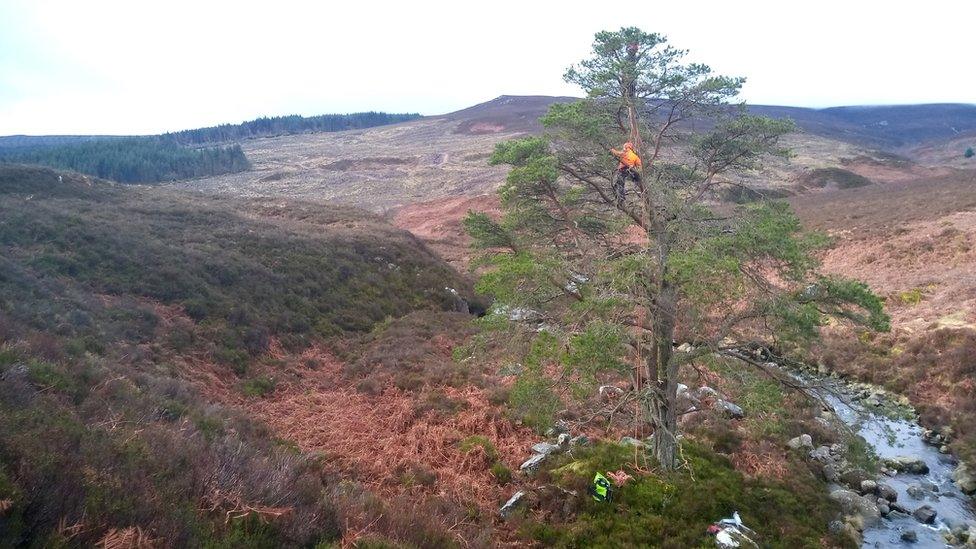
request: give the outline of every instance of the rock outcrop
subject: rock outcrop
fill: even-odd
[[[925,505],[918,508],[911,514],[915,519],[924,524],[930,524],[934,523],[937,513],[931,506]]]
[[[875,525],[881,520],[881,516],[878,506],[872,498],[862,496],[850,490],[842,489],[838,489],[830,493],[830,498],[839,504],[845,516],[845,522],[852,524],[859,531],[867,527]]]
[[[915,457],[905,456],[898,457],[885,460],[885,465],[898,472],[921,475],[929,474],[929,468],[925,461]]]

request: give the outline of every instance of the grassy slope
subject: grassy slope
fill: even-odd
[[[449,526],[463,520],[466,538],[490,543],[491,516],[471,517],[459,501],[420,498],[478,480],[459,494],[477,492],[488,506],[514,490],[492,470],[501,462],[478,458],[462,445],[472,433],[489,434],[508,467],[518,465],[533,438],[514,431],[492,402],[505,397],[465,385],[482,383],[478,367],[459,368],[449,360],[452,336],[463,337],[451,317],[410,316],[395,322],[373,322],[414,310],[450,307],[443,286],[464,284],[411,237],[356,211],[262,201],[224,203],[160,189],[123,188],[68,178],[59,186],[54,172],[23,168],[0,179],[0,235],[4,253],[0,268],[0,373],[6,380],[0,392],[0,499],[13,502],[6,516],[13,538],[92,544],[112,530],[138,526],[167,545],[270,546],[350,538],[347,525],[416,546],[447,545],[459,534]],[[782,449],[784,439],[808,430],[812,409],[786,409],[778,392],[730,377],[714,383],[746,407],[750,421],[733,424],[711,413],[687,427],[690,471],[668,477],[650,474],[623,488],[612,512],[545,486],[550,479],[520,480],[540,494],[536,509],[549,526],[525,522],[520,533],[500,532],[504,539],[572,545],[637,543],[683,546],[712,542],[703,532],[708,523],[738,508],[768,543],[796,546],[819,544],[832,509],[814,472]],[[223,377],[218,384],[269,396],[244,406],[271,423],[272,432],[235,409],[217,406],[178,378],[185,361],[195,359]],[[298,350],[329,335],[372,328],[335,368]],[[600,445],[593,454],[579,453],[588,472],[554,480],[572,490],[587,484],[594,468],[628,467],[620,451]],[[326,471],[342,472],[342,463],[374,480],[386,473],[381,500],[336,484]],[[278,508],[291,509],[282,519],[223,522],[224,513],[246,505],[270,515]],[[389,471],[369,459],[378,447],[408,467]],[[403,440],[422,441],[439,456],[429,467]],[[361,414],[354,438],[344,438],[333,429]],[[314,460],[274,435],[326,453]],[[275,383],[266,374],[291,369]]]
[[[966,460],[976,460],[976,386],[972,383],[976,367],[971,359],[976,353],[976,296],[973,273],[976,269],[976,171],[960,171],[943,177],[921,179],[882,187],[866,187],[791,199],[806,226],[832,234],[836,246],[823,257],[825,270],[864,280],[887,299],[886,306],[893,318],[893,332],[872,338],[844,333],[832,333],[820,350],[823,362],[830,367],[906,394],[922,413],[923,423],[930,427],[953,426],[956,436],[952,448]]]
[[[333,539],[340,535],[329,479],[315,460],[280,442],[246,416],[208,401],[178,375],[181,357],[195,357],[233,379],[276,348],[298,350],[327,336],[369,330],[376,322],[420,309],[449,309],[456,305],[446,286],[468,293],[464,281],[413,237],[357,210],[270,202],[218,201],[161,189],[117,186],[76,176],[33,167],[4,166],[0,178],[0,448],[0,545],[68,543],[90,545],[110,534],[145,535],[169,546],[277,546]],[[224,523],[226,511],[248,511],[250,518]],[[272,524],[255,519],[282,509],[288,512]],[[261,383],[243,383],[244,389],[262,389]]]

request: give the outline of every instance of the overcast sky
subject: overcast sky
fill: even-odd
[[[748,77],[743,96],[751,103],[809,106],[935,102],[976,102],[976,1],[909,2],[861,0],[807,2],[771,1],[700,1],[552,2],[517,0],[431,2],[417,1],[259,1],[168,0],[164,2],[89,0],[0,0],[0,134],[142,134],[236,122],[265,115],[312,114],[377,110],[439,115],[505,94],[578,95],[579,91],[561,81],[565,68],[587,55],[595,31],[633,25],[667,35],[673,45],[690,50],[689,60],[705,62],[721,73]]]

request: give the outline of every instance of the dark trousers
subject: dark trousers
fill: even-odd
[[[635,182],[640,182],[640,175],[637,170],[628,167],[624,167],[617,170],[615,176],[613,184],[613,189],[615,197],[618,203],[622,203],[626,194],[625,184],[628,179]]]

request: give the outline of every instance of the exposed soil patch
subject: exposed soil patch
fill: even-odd
[[[409,231],[426,242],[429,247],[454,267],[462,271],[466,270],[473,255],[471,248],[471,240],[463,229],[462,221],[469,211],[483,211],[491,215],[500,216],[501,210],[497,194],[455,197],[413,204],[395,211],[392,221],[395,226]]]
[[[458,133],[482,134],[491,133],[497,133],[505,130],[506,126],[502,124],[484,121],[479,121],[481,122],[464,123],[458,127]]]

